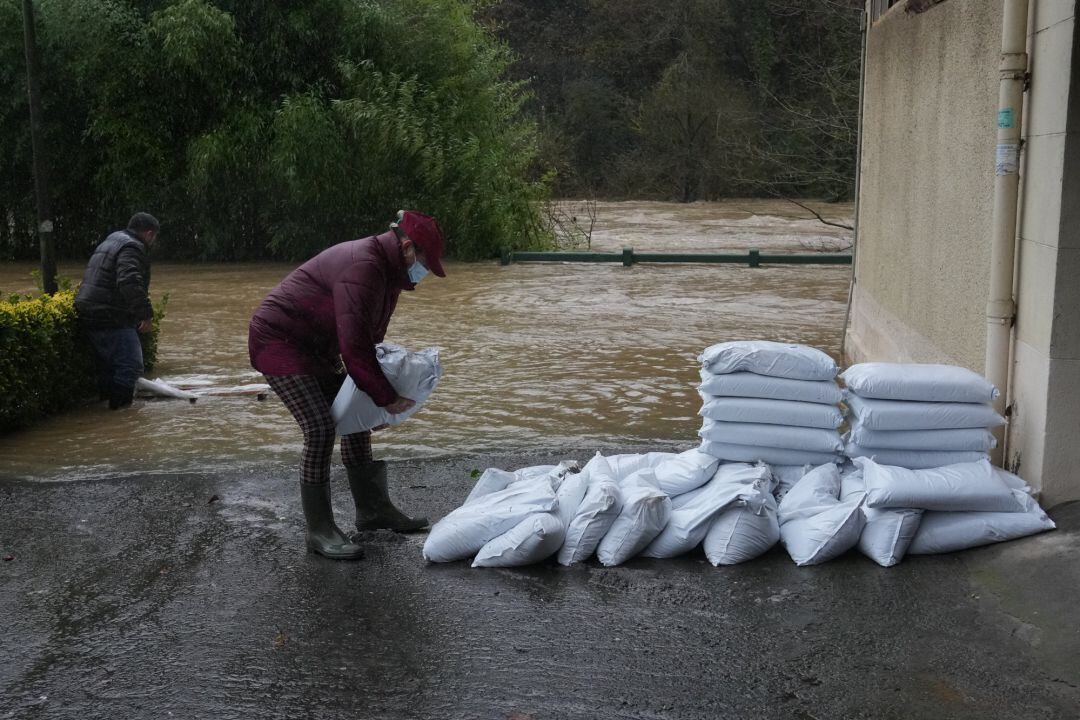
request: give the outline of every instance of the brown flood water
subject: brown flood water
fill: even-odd
[[[375,435],[376,457],[399,459],[497,449],[693,444],[699,424],[696,355],[710,344],[735,339],[769,339],[805,343],[838,353],[849,271],[847,266],[779,266],[756,269],[723,265],[516,264],[512,265],[448,263],[446,279],[428,278],[416,293],[403,293],[386,339],[413,348],[439,345],[446,376],[424,409],[403,425]],[[46,420],[28,430],[0,437],[0,475],[63,480],[147,472],[168,473],[296,462],[301,435],[282,404],[272,395],[263,403],[250,396],[204,396],[195,404],[173,400],[139,400],[127,411],[110,412],[101,404],[89,405]],[[247,364],[246,335],[248,317],[265,293],[293,268],[289,265],[154,265],[151,295],[171,294],[155,376],[182,387],[211,390],[263,381]],[[599,204],[592,246],[594,250],[711,251],[751,248],[791,253],[838,242],[847,232],[822,225],[791,203],[752,200],[684,205],[636,202]],[[32,264],[0,264],[0,290],[29,291]],[[831,219],[850,220],[851,205],[828,205],[819,210]],[[60,274],[81,279],[82,266],[65,265]]]

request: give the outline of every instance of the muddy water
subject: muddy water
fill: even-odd
[[[412,347],[441,346],[445,377],[429,404],[409,422],[375,436],[376,455],[392,459],[497,449],[571,446],[604,448],[634,444],[691,444],[698,428],[695,355],[708,345],[729,339],[760,338],[808,343],[835,353],[839,345],[849,269],[830,266],[748,268],[738,266],[672,265],[519,264],[507,267],[486,263],[447,265],[447,279],[427,278],[416,293],[403,293],[386,339]],[[294,462],[300,447],[299,433],[284,407],[274,398],[205,395],[197,402],[137,400],[133,409],[111,413],[101,403],[80,408],[0,439],[0,474],[52,479],[149,472],[174,472]],[[201,393],[262,381],[247,364],[246,327],[251,310],[292,267],[285,265],[158,265],[154,268],[152,296],[170,293],[156,377]],[[756,248],[793,252],[841,242],[845,232],[822,225],[795,206],[766,200],[684,205],[653,203],[603,203],[597,206],[592,249],[612,250],[625,246],[654,251],[699,251]],[[31,265],[0,265],[0,290],[28,289]],[[828,218],[849,218],[850,206],[826,206]],[[83,269],[64,265],[60,273],[78,278]]]

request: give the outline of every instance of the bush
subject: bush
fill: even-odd
[[[74,290],[63,290],[50,296],[37,297],[14,295],[0,302],[0,432],[6,432],[26,426],[43,417],[96,397],[96,362],[93,349],[78,327],[74,305]],[[156,359],[158,326],[165,309],[166,298],[155,307],[154,330],[144,338],[144,365],[151,370]]]

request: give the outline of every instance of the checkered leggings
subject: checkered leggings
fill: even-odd
[[[329,482],[331,461],[335,438],[335,424],[330,412],[330,407],[343,381],[343,376],[288,375],[284,376],[265,376],[270,387],[279,397],[296,420],[303,432],[304,442],[301,458],[300,474],[302,483],[321,484]],[[341,436],[341,452],[343,464],[349,469],[373,460],[369,431]]]

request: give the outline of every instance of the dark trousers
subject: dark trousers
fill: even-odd
[[[335,423],[330,411],[334,399],[343,382],[344,376],[330,376],[290,375],[286,376],[265,376],[272,390],[279,396],[301,428],[304,440],[300,471],[301,481],[310,484],[320,484],[329,482],[332,453],[336,437]],[[346,468],[355,468],[373,460],[369,431],[341,436],[342,461]]]
[[[106,391],[117,389],[133,391],[137,380],[144,372],[142,349],[137,331],[133,328],[118,328],[114,329],[88,329],[87,333],[97,354],[99,362],[99,389]]]

